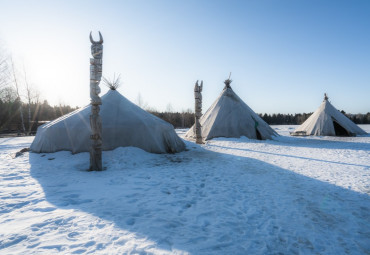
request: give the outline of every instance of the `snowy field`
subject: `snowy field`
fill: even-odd
[[[244,137],[237,139],[218,138],[199,146],[191,142],[186,142],[188,150],[179,154],[169,155],[150,154],[136,148],[121,148],[103,153],[103,163],[107,170],[102,172],[87,172],[89,157],[88,153],[72,154],[68,152],[45,154],[26,153],[14,158],[15,153],[21,149],[30,146],[33,137],[0,139],[0,254],[232,254],[370,254],[370,136],[344,138],[338,137],[290,137],[289,132],[294,130],[296,126],[272,126],[281,136],[269,141],[250,140]],[[370,125],[361,125],[364,130],[370,134]],[[181,137],[185,130],[178,130]]]

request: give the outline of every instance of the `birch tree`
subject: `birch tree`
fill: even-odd
[[[9,72],[9,59],[5,51],[1,45],[0,46],[0,96],[4,93],[5,93],[4,91],[9,84],[10,77]]]
[[[35,90],[29,83],[28,81],[26,71],[24,66],[23,68],[24,74],[24,78],[26,94],[26,98],[28,105],[28,126],[27,135],[29,135],[31,131],[32,127],[31,114],[31,105],[34,98],[39,97],[35,95],[38,94]]]
[[[25,130],[24,119],[23,115],[22,102],[20,94],[20,88],[18,82],[16,73],[13,60],[11,59],[12,72],[13,78],[13,84],[14,84],[17,96],[18,101],[19,99],[20,104],[19,108],[21,120],[22,129],[23,133],[27,132]]]

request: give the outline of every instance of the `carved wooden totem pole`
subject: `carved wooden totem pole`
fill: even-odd
[[[194,88],[195,104],[195,127],[194,131],[195,131],[196,142],[197,144],[201,144],[204,142],[202,141],[201,126],[199,120],[202,115],[202,94],[201,94],[203,86],[203,80],[199,86],[197,81]]]
[[[90,60],[90,87],[91,109],[92,109],[90,117],[91,132],[92,132],[91,136],[90,163],[89,171],[99,171],[103,170],[102,165],[102,126],[101,119],[99,115],[100,107],[98,106],[102,104],[100,96],[99,95],[101,91],[99,86],[102,76],[102,67],[103,43],[103,39],[101,33],[99,32],[100,41],[94,41],[90,32],[91,49],[92,57]]]

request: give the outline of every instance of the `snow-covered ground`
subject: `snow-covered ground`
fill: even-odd
[[[172,155],[150,154],[136,148],[121,148],[103,153],[103,163],[107,170],[102,172],[87,172],[89,153],[72,154],[68,152],[45,154],[26,153],[13,159],[14,153],[31,144],[33,137],[0,139],[0,254],[89,254],[258,254],[370,254],[370,136],[345,138],[331,137],[290,137],[288,132],[294,130],[295,126],[272,126],[281,136],[269,141],[258,141],[245,138],[235,139],[219,138],[212,140],[201,146],[186,141],[188,151]],[[370,133],[370,125],[361,125],[364,130]],[[181,136],[185,130],[177,130]]]

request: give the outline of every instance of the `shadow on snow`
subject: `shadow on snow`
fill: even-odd
[[[282,136],[278,137],[274,137],[272,141],[270,140],[267,142],[270,144],[274,144],[274,141],[280,143],[277,145],[282,146],[306,147],[308,148],[319,148],[326,149],[324,148],[337,149],[346,149],[359,150],[370,151],[369,143],[356,142],[356,138],[366,137],[370,138],[370,134],[362,136],[354,137],[346,137],[324,136],[316,136],[298,137]],[[336,138],[338,140],[332,140]]]
[[[278,153],[274,153],[265,151],[254,150],[245,148],[237,148],[224,146],[214,145],[216,144],[211,144],[207,146],[214,147],[220,147],[218,148],[237,150],[241,151],[258,153],[276,156],[286,157],[290,158],[301,159],[312,161],[335,164],[352,166],[361,167],[370,168],[370,165],[364,165],[349,163],[334,161],[325,160],[308,157],[304,157],[300,156],[283,154]]]
[[[276,166],[255,159],[212,152],[188,142],[189,151],[173,155],[159,155],[149,154],[135,148],[120,148],[110,152],[103,152],[104,165],[109,168],[102,172],[86,172],[89,158],[87,153],[72,155],[68,152],[60,152],[47,155],[30,153],[31,174],[41,185],[45,193],[47,201],[62,209],[77,209],[114,223],[116,227],[135,233],[139,237],[143,237],[156,242],[159,248],[170,251],[176,249],[198,254],[275,254],[280,252],[285,254],[312,253],[333,254],[338,253],[363,254],[370,250],[369,234],[370,216],[370,200],[369,196],[355,192],[291,172]],[[137,152],[143,157],[134,157]],[[64,162],[73,162],[66,166]]]

